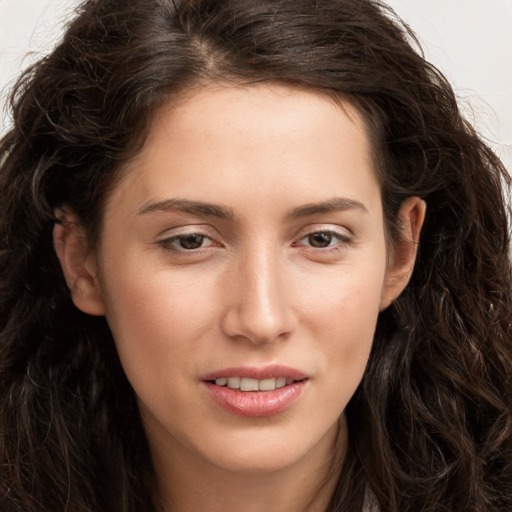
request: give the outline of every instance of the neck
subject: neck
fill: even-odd
[[[203,512],[223,512],[227,510],[243,510],[249,512],[324,512],[327,508],[339,477],[341,465],[346,448],[347,434],[344,420],[339,429],[335,429],[332,435],[323,440],[303,458],[292,465],[277,470],[233,472],[216,466],[204,460],[192,456],[184,450],[173,449],[173,453],[153,450],[153,458],[156,475],[159,498],[163,512],[187,512],[199,510]]]

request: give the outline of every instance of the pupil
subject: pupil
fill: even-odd
[[[313,234],[308,236],[311,246],[316,247],[325,247],[329,246],[332,240],[332,236],[330,234],[326,233],[315,233]]]
[[[187,249],[195,249],[199,248],[202,244],[204,239],[204,236],[199,234],[191,234],[180,238],[180,244],[182,248]]]

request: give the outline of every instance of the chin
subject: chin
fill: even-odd
[[[305,425],[288,428],[284,432],[262,427],[250,432],[246,431],[238,437],[232,433],[229,443],[221,442],[216,445],[215,454],[211,451],[207,454],[203,451],[203,457],[207,458],[216,468],[241,475],[254,476],[280,472],[304,464],[317,464],[319,460],[331,460],[334,453],[339,430],[339,421],[337,421],[325,432],[306,432]]]
[[[260,448],[249,451],[245,451],[241,453],[225,453],[221,458],[216,458],[214,464],[218,469],[243,476],[260,476],[280,472],[285,470],[293,466],[299,461],[303,459],[307,450],[300,452],[292,452],[289,449],[279,452],[273,449]]]

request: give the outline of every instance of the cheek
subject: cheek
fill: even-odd
[[[370,257],[354,263],[345,265],[341,268],[334,268],[328,272],[314,273],[302,273],[302,279],[295,278],[300,285],[296,290],[296,294],[301,297],[300,309],[319,332],[337,331],[341,339],[354,337],[357,332],[373,334],[375,323],[379,310],[385,273],[384,258],[375,262]]]
[[[214,350],[215,340],[214,332],[218,331],[218,299],[215,295],[216,287],[213,276],[203,275],[200,281],[194,273],[159,268],[155,265],[145,265],[138,261],[124,260],[109,268],[105,266],[102,280],[106,306],[106,318],[112,333],[125,372],[138,392],[141,385],[149,390],[161,387],[163,377],[166,381],[172,373],[177,380],[194,375],[193,361],[198,358],[196,353],[211,349],[205,345],[205,340]]]
[[[380,301],[385,271],[383,264],[374,264],[370,261],[361,261],[362,265],[354,265],[332,274],[323,280],[312,280],[304,291],[304,302],[302,306],[304,328],[308,330],[308,336],[315,342],[323,377],[328,381],[333,394],[329,398],[346,402],[355,390],[365,370],[372,344],[379,311]]]

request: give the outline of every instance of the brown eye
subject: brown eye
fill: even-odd
[[[204,241],[207,237],[205,235],[197,234],[190,234],[182,236],[176,238],[179,246],[184,249],[191,250],[197,249],[202,246]]]
[[[319,248],[323,248],[327,247],[331,245],[333,241],[333,237],[332,233],[326,232],[318,232],[310,234],[307,238],[309,243],[312,247]]]

